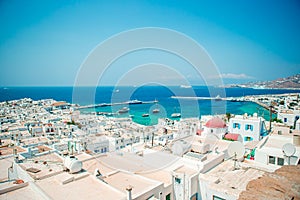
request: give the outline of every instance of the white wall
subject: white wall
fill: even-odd
[[[252,141],[258,141],[260,140],[260,136],[262,129],[263,124],[264,126],[264,121],[266,121],[262,118],[244,118],[236,117],[230,119],[229,132],[230,133],[234,133],[239,134],[242,136],[244,144],[245,143],[248,141],[245,141],[245,137],[250,137],[254,140]],[[253,127],[252,131],[251,129],[246,130],[246,125],[252,125]],[[241,125],[240,126],[234,128],[234,124],[236,123]]]
[[[300,117],[300,113],[299,112],[290,114],[289,113],[285,113],[279,112],[277,114],[277,118],[282,120],[283,123],[290,126],[294,126],[295,119],[296,117]]]

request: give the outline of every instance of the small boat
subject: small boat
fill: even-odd
[[[103,107],[109,106],[110,105],[106,103],[102,103],[98,106]]]
[[[156,109],[152,110],[152,113],[159,113],[161,111],[159,109]]]
[[[130,118],[134,118],[134,115],[129,115]]]
[[[181,114],[179,113],[174,113],[170,116],[173,118],[177,118],[181,117]]]
[[[128,104],[132,105],[133,104],[142,104],[143,102],[139,100],[135,99],[136,100],[132,100],[128,101]]]
[[[217,95],[214,100],[217,101],[221,101],[223,99],[218,95]]]
[[[129,111],[129,108],[128,107],[124,107],[118,111],[119,114],[126,113],[130,112]]]
[[[188,85],[180,85],[180,88],[192,88],[192,86]]]
[[[143,117],[149,117],[149,115],[150,114],[146,113],[141,116]]]

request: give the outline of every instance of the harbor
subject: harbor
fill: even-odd
[[[74,108],[79,109],[93,108],[102,107],[108,107],[115,106],[126,105],[143,104],[154,104],[159,102],[157,100],[149,101],[142,101],[136,100],[132,100],[130,101],[123,102],[111,103],[104,103],[88,105],[77,106]]]

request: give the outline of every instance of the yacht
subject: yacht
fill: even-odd
[[[214,100],[217,101],[221,101],[223,99],[219,96],[221,95],[217,95]]]
[[[106,103],[102,103],[98,106],[103,107],[109,106],[110,105]]]
[[[157,109],[152,110],[152,113],[159,113],[160,111],[160,110],[156,108]]]
[[[181,114],[179,113],[174,113],[170,116],[173,118],[177,118],[181,117]]]
[[[192,88],[192,86],[190,85],[180,85],[180,88]]]
[[[129,111],[129,108],[128,107],[124,107],[118,111],[119,114],[126,113],[130,112]]]
[[[149,117],[149,115],[150,114],[146,113],[141,116],[143,117]]]
[[[129,102],[127,103],[131,105],[132,104],[142,104],[143,102],[139,100],[136,99],[134,100],[127,101]]]

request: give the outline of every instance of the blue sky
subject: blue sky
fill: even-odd
[[[270,80],[300,73],[300,2],[291,0],[287,1],[280,0],[270,1],[219,1],[178,1],[174,0],[166,1],[157,0],[147,1],[140,0],[132,1],[113,0],[109,1],[35,1],[5,0],[0,2],[0,23],[1,27],[0,36],[0,86],[40,86],[73,85],[78,71],[84,60],[97,45],[113,35],[130,29],[146,27],[158,27],[172,29],[190,37],[203,46],[216,64],[225,83],[254,81],[259,80]],[[164,64],[171,56],[154,51],[145,51],[130,55],[126,58],[118,60],[107,72],[103,78],[101,84],[112,85],[122,77],[127,70],[134,66],[132,61],[139,60],[139,64],[155,62]],[[201,77],[193,76],[193,70],[183,62],[175,58],[169,65],[188,78],[191,84],[202,84]],[[162,76],[158,78],[170,78],[169,85],[178,84],[177,80],[170,77]],[[137,77],[143,79],[144,73]]]

